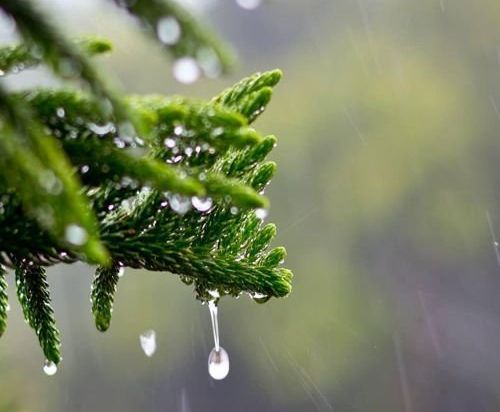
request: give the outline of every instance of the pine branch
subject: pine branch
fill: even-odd
[[[22,308],[24,316],[29,325],[35,330],[46,359],[57,364],[61,361],[59,332],[56,327],[52,309],[50,303],[50,295],[46,278],[46,274],[43,268],[23,259],[19,262],[15,272],[18,298]]]
[[[109,328],[119,271],[125,266],[177,274],[183,282],[193,285],[199,300],[212,300],[214,289],[221,296],[248,293],[259,303],[290,293],[292,273],[281,266],[286,253],[283,247],[268,250],[277,230],[273,224],[264,225],[262,217],[268,202],[263,193],[276,169],[276,164],[265,159],[277,142],[274,136],[263,137],[249,126],[264,110],[281,75],[279,70],[256,74],[243,80],[208,102],[177,97],[149,96],[122,97],[106,84],[88,57],[111,49],[109,42],[94,38],[76,43],[69,40],[28,0],[1,0],[0,8],[13,18],[24,42],[16,46],[0,48],[0,72],[6,74],[44,63],[63,79],[76,80],[85,86],[87,93],[65,88],[61,90],[31,90],[10,94],[0,82],[0,336],[5,329],[7,301],[4,265],[15,268],[17,292],[26,320],[35,331],[47,359],[57,364],[60,360],[60,342],[51,307],[44,266],[81,261],[99,264],[92,287],[92,308],[97,328],[102,331]],[[208,77],[228,68],[231,60],[224,48],[184,10],[172,1],[145,1],[122,2],[114,1],[137,18],[150,34],[154,34],[176,58],[191,56]]]

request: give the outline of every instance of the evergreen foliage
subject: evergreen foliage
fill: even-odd
[[[108,41],[96,37],[71,42],[28,0],[0,0],[0,8],[13,19],[23,43],[0,48],[0,73],[7,75],[44,63],[58,76],[83,86],[11,92],[0,82],[0,336],[5,329],[8,308],[5,277],[7,267],[15,268],[17,292],[26,320],[35,331],[47,359],[57,364],[61,360],[59,334],[55,325],[44,266],[82,261],[98,265],[92,287],[92,310],[99,331],[108,330],[120,269],[127,267],[169,272],[179,275],[184,283],[193,284],[198,300],[212,300],[215,289],[219,296],[249,293],[258,301],[287,295],[291,288],[291,272],[281,266],[286,253],[283,247],[268,250],[277,228],[272,224],[262,225],[262,209],[269,205],[262,193],[275,172],[276,164],[265,159],[276,143],[276,137],[261,135],[249,126],[264,110],[281,75],[279,70],[256,74],[236,84],[208,102],[177,97],[151,96],[122,96],[107,85],[89,57],[112,49]],[[165,44],[156,27],[167,19],[178,24],[180,31],[177,42],[164,45],[175,57],[193,56],[202,68],[226,70],[232,64],[230,55],[213,36],[174,2],[137,0],[133,2],[115,1]]]

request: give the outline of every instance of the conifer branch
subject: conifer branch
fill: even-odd
[[[221,296],[248,293],[259,303],[290,294],[292,273],[281,266],[286,253],[282,246],[268,250],[276,233],[275,225],[262,223],[268,202],[263,193],[276,169],[276,164],[265,159],[277,142],[274,136],[262,136],[249,126],[265,109],[281,76],[280,70],[256,74],[227,89],[210,101],[160,96],[121,96],[108,86],[88,57],[111,50],[106,40],[93,38],[75,43],[67,39],[30,0],[1,0],[0,8],[13,18],[24,42],[16,46],[0,48],[0,70],[2,75],[44,63],[63,79],[76,80],[85,86],[86,92],[65,87],[57,90],[34,89],[11,93],[0,82],[0,336],[5,329],[8,304],[5,279],[5,267],[15,268],[17,292],[26,320],[35,331],[47,359],[57,364],[61,360],[59,333],[55,325],[44,267],[60,263],[86,262],[99,264],[92,286],[92,307],[97,329],[108,330],[120,270],[124,267],[170,272],[195,288],[197,300],[212,301],[214,289]],[[113,1],[138,18],[147,31],[156,36],[176,58],[191,56],[208,76],[229,67],[231,59],[223,46],[188,13],[172,1],[135,0],[131,2]]]
[[[59,332],[56,327],[52,309],[50,303],[50,295],[45,271],[42,267],[35,265],[31,262],[24,259],[19,262],[15,272],[18,298],[22,308],[24,316],[29,325],[33,328],[38,338],[46,359],[57,364],[61,361]]]

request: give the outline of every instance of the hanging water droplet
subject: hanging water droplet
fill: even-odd
[[[71,224],[66,227],[65,233],[65,237],[68,242],[72,244],[77,245],[79,246],[84,244],[87,240],[88,236],[86,230],[80,226],[79,226],[75,224]]]
[[[208,294],[215,299],[216,299],[220,298],[220,294],[219,294],[218,290],[214,289],[216,290],[207,290]],[[215,303],[214,304],[215,306]],[[216,306],[215,307],[216,309]]]
[[[44,361],[43,369],[44,373],[49,376],[54,376],[57,371],[57,366],[54,362],[47,360]]]
[[[139,338],[141,347],[143,351],[147,357],[151,357],[153,356],[155,352],[157,347],[156,342],[156,332],[153,330],[148,330],[141,334]]]
[[[264,220],[267,216],[268,215],[268,211],[266,209],[262,208],[259,208],[255,210],[255,213],[256,217],[262,220]]]
[[[256,293],[253,293],[249,294],[252,299],[257,303],[266,303],[271,297],[265,294],[254,292]]]
[[[126,269],[122,266],[120,266],[118,270],[117,275],[119,278],[123,277],[125,270]]]
[[[109,122],[108,123],[101,125],[100,125],[93,123],[89,123],[88,125],[91,131],[98,135],[104,135],[115,131],[115,127],[114,127],[113,123]]]
[[[176,143],[174,139],[170,138],[166,138],[164,141],[164,143],[167,148],[171,148],[175,147]]]
[[[220,380],[224,379],[228,375],[230,366],[229,357],[225,349],[219,346],[219,350],[214,349],[210,352],[208,360],[208,370],[210,375],[213,379]]]
[[[181,28],[178,22],[175,18],[171,17],[164,17],[158,20],[157,27],[157,36],[161,42],[167,45],[173,45],[179,41],[181,34]]]
[[[213,379],[220,380],[225,378],[229,372],[229,357],[224,348],[220,347],[219,342],[218,313],[218,308],[214,301],[209,301],[208,306],[210,314],[213,333],[214,341],[214,347],[210,353],[208,359],[208,370],[210,375]]]
[[[239,211],[238,207],[234,206],[233,205],[230,209],[230,213],[234,215],[236,215]]]
[[[183,215],[189,211],[191,207],[191,202],[189,197],[183,196],[176,194],[169,194],[167,197],[171,208],[173,211],[181,215]]]
[[[219,348],[219,340],[218,319],[218,308],[214,301],[208,301],[208,306],[210,314],[211,321],[214,340],[215,349],[218,350]]]
[[[185,126],[180,125],[176,125],[174,129],[174,134],[177,136],[182,136],[185,132],[186,131],[184,127]]]
[[[192,285],[194,281],[194,279],[192,277],[183,275],[180,275],[180,278],[183,283],[187,285]]]
[[[195,196],[191,199],[193,207],[199,211],[202,212],[208,211],[212,206],[213,202],[211,198],[207,197],[208,198],[202,198]]]
[[[199,79],[200,75],[200,68],[197,62],[194,58],[188,57],[184,57],[176,60],[173,65],[173,74],[176,80],[180,82],[185,84],[189,84],[193,83]]]
[[[262,1],[263,0],[236,0],[236,3],[242,8],[248,10],[253,10],[257,8],[261,5]]]

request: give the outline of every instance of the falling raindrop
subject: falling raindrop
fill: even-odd
[[[44,373],[49,376],[51,376],[55,375],[58,369],[57,370],[57,366],[54,362],[47,360],[44,361],[43,369]]]
[[[220,380],[224,379],[229,374],[229,357],[224,348],[220,347],[219,342],[218,315],[218,308],[214,301],[209,301],[208,304],[211,320],[214,340],[214,347],[210,353],[208,359],[208,370],[210,375],[213,379]]]
[[[248,10],[253,10],[257,8],[261,5],[262,1],[263,0],[236,0],[236,3],[242,8]]]
[[[188,57],[183,57],[176,60],[173,65],[173,74],[176,80],[180,82],[185,84],[189,84],[193,83],[199,79],[200,75],[200,68],[197,62],[194,58]]]
[[[172,17],[164,17],[158,20],[157,27],[157,36],[161,42],[167,45],[173,45],[179,41],[181,34],[181,28],[178,21]]]
[[[227,353],[224,348],[220,347],[219,350],[214,349],[210,352],[208,360],[208,368],[210,376],[214,379],[219,380],[223,379],[228,375],[230,363],[229,362],[229,357]]]
[[[70,243],[78,246],[82,245],[86,242],[88,237],[87,233],[85,229],[75,224],[71,224],[66,227],[65,234],[65,236],[66,240]]]
[[[141,334],[139,338],[141,347],[143,351],[147,357],[151,357],[153,356],[155,352],[157,347],[156,342],[156,332],[153,330],[148,330]]]
[[[207,211],[211,208],[213,203],[212,199],[208,197],[204,198],[199,198],[201,197],[194,196],[191,200],[194,208],[201,212],[203,212]]]

